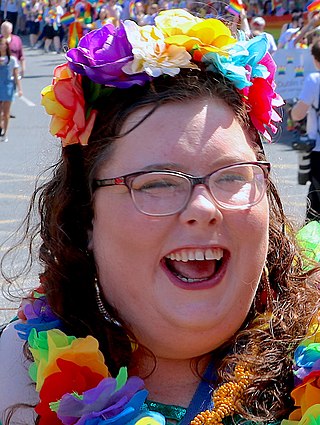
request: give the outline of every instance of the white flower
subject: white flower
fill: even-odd
[[[144,72],[153,77],[157,77],[162,74],[166,74],[170,76],[174,76],[178,74],[181,68],[196,68],[198,67],[190,62],[191,56],[184,47],[172,45],[167,45],[164,40],[164,35],[159,29],[154,26],[148,25],[140,27],[133,21],[125,21],[124,24],[126,33],[129,41],[132,46],[133,60],[125,65],[122,70],[129,75]]]

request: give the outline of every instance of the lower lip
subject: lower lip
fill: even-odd
[[[161,263],[163,269],[165,273],[171,282],[176,286],[182,289],[187,290],[203,290],[210,289],[214,287],[219,285],[223,279],[226,273],[227,268],[230,257],[226,252],[224,252],[223,263],[220,267],[218,273],[215,273],[212,278],[207,280],[196,282],[190,283],[184,282],[181,280],[171,272],[168,269],[165,264],[164,259]]]

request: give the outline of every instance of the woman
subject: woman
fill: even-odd
[[[280,118],[272,107],[283,103],[273,90],[274,63],[267,52],[267,42],[264,35],[239,44],[221,21],[196,19],[183,10],[162,12],[156,19],[156,27],[139,27],[129,20],[118,28],[108,25],[90,33],[67,53],[68,63],[56,68],[53,84],[42,91],[43,104],[52,116],[51,132],[61,138],[64,148],[52,180],[38,190],[42,240],[40,259],[44,267],[40,286],[23,304],[19,313],[20,321],[7,327],[0,340],[0,407],[3,423],[35,423],[38,417],[40,424],[153,424],[176,423],[196,425],[250,421],[279,422],[294,409],[289,395],[293,388],[293,352],[306,336],[312,319],[315,324],[319,301],[315,270],[303,271],[311,263],[303,263],[290,225],[285,218],[278,195],[269,176],[270,164],[265,161],[260,135],[270,136],[266,129]],[[23,343],[26,339],[30,356],[23,357]],[[31,362],[30,374],[37,383],[35,389],[26,371]],[[299,420],[304,413],[297,410],[294,417]]]
[[[7,132],[10,118],[10,110],[16,88],[17,86],[18,96],[22,95],[21,81],[19,78],[19,65],[17,59],[11,55],[9,46],[4,37],[0,37],[0,129],[0,142],[8,142]]]
[[[28,30],[30,47],[34,49],[37,42],[40,31],[40,22],[42,19],[43,10],[42,9],[42,4],[36,0],[32,0],[26,4],[23,9],[23,12],[26,17],[26,26]]]
[[[54,48],[56,53],[60,53],[61,49],[62,27],[60,21],[60,19],[64,12],[59,0],[50,0],[47,6],[44,10],[44,19],[45,23],[44,30],[44,35],[45,39],[44,50],[45,53],[49,53],[52,42],[53,41]]]

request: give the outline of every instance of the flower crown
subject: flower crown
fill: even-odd
[[[255,37],[247,41],[243,40],[238,41],[233,37],[229,28],[218,19],[201,19],[182,9],[162,11],[155,19],[155,26],[148,25],[140,27],[133,21],[125,21],[118,27],[109,24],[88,33],[81,39],[77,48],[72,48],[66,53],[67,63],[59,66],[54,70],[53,83],[42,91],[42,104],[52,118],[50,128],[51,134],[61,138],[63,146],[79,143],[86,146],[98,112],[92,108],[93,101],[117,88],[124,89],[136,85],[143,85],[162,75],[173,77],[177,75],[182,68],[200,70],[200,66],[207,71],[218,72],[232,82],[248,106],[249,115],[254,126],[266,139],[271,140],[270,132],[275,133],[277,129],[274,123],[281,121],[280,115],[273,109],[283,104],[281,97],[275,93],[274,77],[276,68],[274,61],[267,51],[267,39],[265,35]],[[89,93],[85,98],[82,83],[85,77],[91,80]]]

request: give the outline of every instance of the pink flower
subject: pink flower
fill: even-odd
[[[274,79],[276,68],[275,63],[268,52],[259,63],[265,66],[269,72],[269,76],[266,78],[250,78],[252,85],[240,92],[247,98],[247,102],[250,108],[249,113],[252,123],[256,128],[267,140],[271,141],[271,136],[268,130],[269,130],[273,133],[277,133],[277,128],[273,123],[281,122],[281,118],[274,108],[279,107],[284,104],[283,99],[275,91],[275,86]]]

